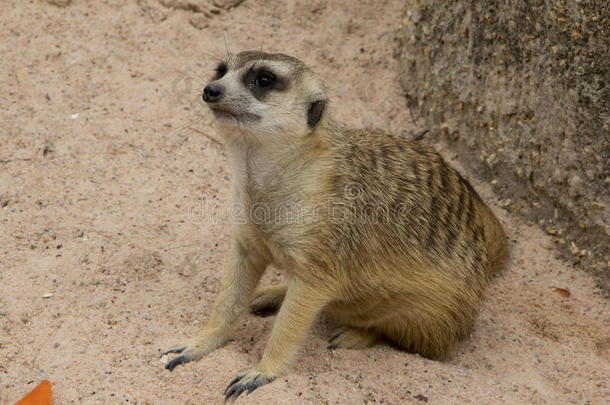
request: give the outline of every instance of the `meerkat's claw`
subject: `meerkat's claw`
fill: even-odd
[[[211,350],[202,350],[200,346],[194,345],[183,345],[169,350],[162,355],[162,357],[168,354],[181,354],[165,364],[165,369],[172,371],[176,366],[200,359],[205,354]]]
[[[335,349],[339,348],[348,349],[360,349],[374,346],[377,340],[377,336],[373,332],[362,329],[347,327],[341,327],[329,340],[329,349]]]
[[[183,347],[174,348],[167,351],[162,354],[161,355],[160,357],[166,356],[166,355],[174,353],[178,354],[183,352],[183,351],[187,348],[183,346]]]
[[[259,387],[273,381],[276,377],[252,371],[241,375],[232,380],[224,391],[225,397],[225,403],[230,400],[234,402],[242,393],[246,392],[249,394]]]
[[[175,358],[169,362],[165,365],[165,369],[171,371],[178,365],[187,363],[195,359],[185,355],[182,355]]]

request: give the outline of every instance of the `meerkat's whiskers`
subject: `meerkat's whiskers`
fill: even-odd
[[[226,56],[229,57],[231,56],[231,54],[228,41],[226,34],[226,31],[223,31],[223,35],[225,46],[226,52]]]
[[[203,121],[206,117],[200,117],[198,118],[193,120],[189,120],[180,124],[177,128],[173,129],[169,134],[171,136],[175,135],[177,133],[181,130],[187,127]],[[200,111],[204,109],[200,109],[197,113],[202,112]]]
[[[187,126],[186,128],[191,130],[192,131],[202,135],[206,137],[215,144],[218,145],[222,146],[222,142],[219,141],[207,133],[203,131],[196,129],[190,126]]]

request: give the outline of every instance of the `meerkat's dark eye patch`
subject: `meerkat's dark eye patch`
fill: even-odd
[[[264,67],[252,68],[247,71],[242,78],[242,80],[246,88],[250,90],[257,99],[262,100],[266,94],[273,90],[274,91],[283,91],[287,86],[287,81],[282,77],[277,75],[269,69]]]
[[[214,80],[217,80],[221,78],[227,73],[228,69],[227,64],[223,62],[219,64],[215,69],[216,74],[215,75]]]

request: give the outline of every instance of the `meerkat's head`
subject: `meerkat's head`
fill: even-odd
[[[326,109],[327,99],[321,83],[317,76],[301,60],[282,54],[270,54],[254,51],[248,51],[229,56],[217,66],[215,78],[204,88],[203,99],[209,106],[220,125],[240,129],[244,132],[264,136],[278,135],[287,136],[304,136],[310,133],[322,120]]]

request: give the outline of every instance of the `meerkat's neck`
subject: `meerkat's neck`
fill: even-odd
[[[296,159],[303,159],[306,155],[310,160],[312,153],[317,153],[321,150],[319,146],[327,130],[321,128],[305,136],[292,136],[284,134],[266,139],[259,136],[255,137],[248,133],[235,133],[240,130],[223,129],[222,133],[236,185],[243,189],[246,184],[254,182],[254,185],[261,185],[266,183],[270,176],[277,175],[276,171],[284,168]],[[234,131],[229,133],[226,131]]]

